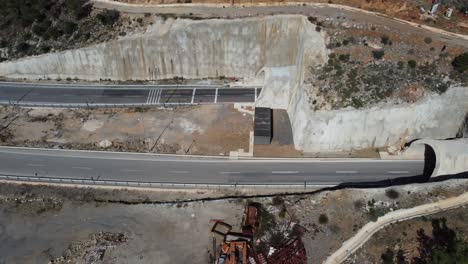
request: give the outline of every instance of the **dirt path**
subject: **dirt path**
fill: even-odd
[[[439,29],[400,19],[388,17],[380,13],[373,12],[347,6],[333,4],[289,2],[291,3],[250,4],[246,4],[242,6],[229,6],[221,4],[167,4],[163,5],[139,4],[132,4],[116,2],[108,0],[91,0],[96,8],[103,8],[116,9],[123,12],[136,13],[149,13],[185,15],[190,14],[208,18],[213,17],[227,18],[248,17],[263,15],[286,14],[299,14],[320,17],[325,19],[329,19],[338,16],[345,17],[351,21],[365,21],[369,23],[381,24],[389,27],[398,29],[404,32],[412,34],[421,34],[453,44],[463,46],[468,48],[468,36],[450,32]]]
[[[335,264],[344,262],[347,258],[364,244],[373,234],[390,224],[407,220],[414,218],[432,214],[460,207],[468,204],[468,193],[465,193],[459,196],[442,200],[438,202],[423,205],[412,208],[398,210],[387,214],[381,217],[380,216],[376,222],[371,222],[367,224],[354,236],[343,243],[342,247],[333,253],[324,263],[327,264]]]

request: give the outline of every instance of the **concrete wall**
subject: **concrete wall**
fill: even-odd
[[[362,149],[372,147],[380,147],[396,145],[403,139],[409,141],[420,138],[444,139],[454,137],[463,121],[468,110],[468,87],[452,87],[445,94],[429,96],[414,104],[392,105],[361,110],[349,109],[334,111],[312,111],[305,96],[298,98],[288,111],[290,115],[294,133],[295,146],[307,152],[323,152],[348,151],[354,149]]]
[[[117,80],[142,80],[165,79],[176,77],[193,78],[201,78],[223,76],[254,77],[262,67],[277,67],[293,65],[297,62],[302,39],[305,18],[301,16],[281,16],[260,18],[227,20],[207,20],[197,21],[181,19],[176,20],[170,19],[166,21],[159,20],[143,34],[136,34],[132,36],[123,37],[117,40],[81,49],[73,50],[27,58],[12,62],[0,63],[0,76],[35,79],[42,78],[76,78],[90,80],[108,79]]]

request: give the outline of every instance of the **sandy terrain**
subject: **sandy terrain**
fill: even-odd
[[[46,188],[15,187],[3,188],[0,203],[0,242],[4,245],[0,250],[1,260],[8,262],[13,259],[26,263],[33,263],[37,260],[55,259],[61,256],[69,256],[71,251],[77,259],[84,258],[88,249],[96,246],[95,239],[102,232],[109,232],[113,234],[123,234],[126,242],[116,243],[107,249],[103,259],[103,263],[154,263],[155,258],[160,263],[207,263],[212,247],[211,235],[209,231],[212,225],[212,219],[223,220],[235,226],[239,225],[245,204],[252,201],[261,203],[275,223],[268,232],[287,230],[291,223],[297,223],[308,230],[302,237],[307,253],[309,263],[320,263],[332,252],[338,249],[342,242],[354,235],[361,226],[377,217],[395,209],[406,208],[455,196],[466,191],[468,187],[466,180],[453,180],[448,182],[396,187],[389,189],[354,189],[320,192],[313,194],[284,196],[280,198],[243,198],[242,196],[210,201],[184,202],[175,201],[159,205],[157,196],[146,196],[144,192],[140,194],[140,203],[134,205],[119,203],[96,202],[101,194],[95,193],[91,188],[84,191],[52,191]],[[128,196],[129,191],[114,190],[107,195],[115,201]],[[79,245],[80,250],[70,251],[70,245],[74,246]],[[168,192],[167,197],[178,197]]]
[[[81,149],[89,149],[187,154],[228,155],[231,150],[248,149],[249,135],[253,121],[251,115],[239,112],[231,106],[197,106],[192,107],[158,109],[154,108],[81,110],[61,109],[26,109],[0,108],[0,119],[4,125],[11,122],[7,128],[0,131],[1,137],[0,141],[2,145],[51,147]]]

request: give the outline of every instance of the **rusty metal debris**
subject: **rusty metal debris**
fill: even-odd
[[[214,264],[301,264],[305,264],[307,261],[304,245],[299,237],[290,240],[282,248],[271,248],[271,254],[266,255],[261,252],[257,252],[253,239],[255,232],[259,225],[258,216],[259,209],[257,204],[249,204],[245,209],[241,228],[242,232],[232,232],[232,226],[220,220],[214,221],[215,223],[212,228],[214,248],[215,251]],[[217,238],[223,242],[215,246]]]

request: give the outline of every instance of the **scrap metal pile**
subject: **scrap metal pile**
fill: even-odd
[[[295,238],[290,240],[281,248],[271,248],[267,255],[256,248],[256,244],[254,240],[254,234],[259,225],[258,218],[259,205],[251,204],[246,207],[242,221],[241,232],[232,232],[232,226],[220,220],[215,220],[215,223],[211,230],[213,235],[213,245],[215,254],[214,259],[214,264],[301,264],[305,264],[307,260],[304,246],[300,238]],[[222,241],[219,245],[216,241]]]

